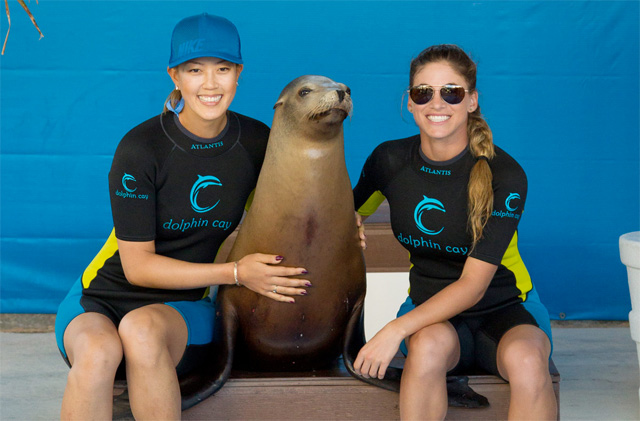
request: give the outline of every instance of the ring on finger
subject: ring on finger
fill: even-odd
[[[277,294],[277,285],[274,285],[274,288],[272,292]]]

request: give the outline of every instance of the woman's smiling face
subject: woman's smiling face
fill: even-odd
[[[169,68],[169,73],[172,79],[181,92],[185,105],[180,115],[180,120],[187,129],[198,134],[198,127],[209,124],[225,117],[228,109],[235,96],[238,79],[242,70],[242,65],[235,64],[222,59],[210,57],[204,57],[191,60],[174,68]]]
[[[408,103],[408,109],[412,112],[414,119],[420,130],[421,136],[434,141],[445,141],[449,143],[468,142],[467,135],[467,125],[468,113],[473,112],[477,107],[477,91],[468,92],[459,104],[450,104],[443,100],[440,94],[440,87],[447,85],[458,85],[468,89],[468,84],[464,77],[458,73],[447,63],[443,61],[427,63],[414,75],[412,86],[427,85],[434,87],[434,97],[425,104],[416,104],[409,96]]]

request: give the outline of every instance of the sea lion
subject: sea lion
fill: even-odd
[[[344,159],[343,122],[352,110],[350,91],[346,86],[321,76],[304,76],[294,80],[285,87],[276,103],[272,126],[264,162],[259,177],[251,208],[243,222],[228,260],[235,261],[248,254],[259,252],[285,256],[285,265],[305,268],[310,272],[305,276],[313,285],[306,296],[296,297],[296,304],[277,302],[245,288],[226,287],[219,289],[218,302],[226,330],[236,329],[233,366],[258,371],[304,371],[326,367],[334,363],[341,352],[347,325],[357,305],[361,306],[366,286],[364,259],[359,243],[353,204],[352,190]]]
[[[352,375],[366,382],[391,390],[399,390],[400,369],[389,367],[385,379],[364,379],[353,371],[353,361],[365,342],[362,312],[366,287],[366,271],[355,219],[352,189],[344,158],[343,122],[353,109],[348,86],[322,76],[308,75],[293,80],[282,91],[274,107],[274,117],[265,157],[251,207],[242,224],[227,261],[236,261],[252,252],[285,255],[285,265],[306,268],[309,272],[305,276],[312,284],[306,296],[297,296],[294,304],[279,302],[238,286],[220,286],[217,294],[219,342],[211,357],[211,366],[200,372],[200,379],[207,377],[206,385],[202,388],[199,381],[181,385],[184,410],[214,393],[227,381],[232,367],[255,371],[306,371],[334,366],[342,353],[345,366]]]
[[[212,366],[208,368],[210,379],[205,388],[194,388],[194,393],[183,395],[183,408],[189,407],[218,390],[228,378],[232,367],[260,371],[305,371],[333,366],[343,352],[348,353],[351,364],[365,340],[362,325],[362,310],[366,288],[366,271],[355,220],[352,189],[344,158],[343,122],[353,109],[349,87],[322,76],[306,75],[293,80],[282,91],[274,107],[274,116],[264,162],[260,173],[251,207],[242,224],[227,261],[236,261],[248,254],[259,252],[284,256],[286,266],[305,267],[309,272],[303,277],[312,283],[305,296],[297,296],[294,304],[278,302],[243,287],[221,286],[217,293],[219,346],[212,355]]]

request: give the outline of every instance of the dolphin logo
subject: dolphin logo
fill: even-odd
[[[199,213],[203,213],[207,212],[216,207],[220,200],[219,200],[213,205],[209,207],[202,207],[198,205],[197,200],[198,195],[201,190],[207,187],[212,186],[223,186],[219,179],[213,176],[204,176],[198,175],[198,180],[194,184],[191,190],[190,195],[190,199],[191,205],[193,210]]]
[[[422,214],[426,211],[434,209],[442,212],[446,212],[443,204],[439,200],[426,197],[428,196],[423,195],[424,199],[416,206],[414,213],[414,218],[417,226],[419,230],[426,234],[431,235],[436,235],[443,231],[444,227],[437,231],[430,230],[423,226],[422,221]]]
[[[519,206],[511,207],[510,203],[511,201],[516,199],[520,199],[520,195],[517,193],[510,193],[506,200],[505,201],[505,205],[508,211],[512,212],[519,208],[517,207]]]
[[[137,188],[131,189],[127,186],[126,182],[129,181],[134,181],[135,183],[136,179],[131,175],[126,173],[124,173],[122,180],[123,187],[126,191],[131,193],[138,189]]]

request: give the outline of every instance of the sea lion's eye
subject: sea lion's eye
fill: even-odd
[[[311,89],[307,88],[302,88],[301,90],[300,88],[299,95],[300,97],[304,97],[305,96],[311,92]]]

